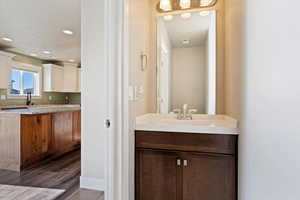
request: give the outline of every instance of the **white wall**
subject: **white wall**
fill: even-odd
[[[205,45],[199,47],[181,48],[172,48],[172,62],[171,75],[172,79],[171,94],[171,100],[172,110],[177,108],[181,108],[183,104],[188,103],[190,108],[194,108],[198,110],[198,113],[205,113],[206,105],[205,106],[206,90],[206,78],[205,67],[206,59],[205,55],[206,50]]]
[[[106,154],[107,150],[107,130],[104,126],[104,122],[107,116],[107,109],[108,105],[107,98],[107,78],[106,57],[104,27],[105,27],[104,16],[104,1],[92,0],[82,1],[82,76],[81,92],[82,96],[82,154],[81,161],[82,165],[81,174],[81,187],[101,190],[105,190],[105,181],[107,162]]]
[[[246,45],[242,49],[235,43],[236,51],[244,51],[243,55],[232,49],[232,56],[236,58],[240,55],[244,58],[242,62],[234,60],[230,63],[240,63],[240,69],[229,69],[240,72],[241,79],[235,79],[237,88],[233,88],[231,83],[231,95],[241,96],[237,106],[241,104],[240,109],[231,106],[229,112],[235,115],[241,115],[241,132],[239,146],[239,200],[300,200],[299,180],[300,174],[300,162],[299,158],[300,148],[300,122],[299,118],[300,112],[300,87],[299,51],[300,41],[299,36],[300,30],[299,21],[300,15],[299,10],[300,2],[289,0],[285,1],[273,0],[246,0],[244,6],[240,0],[231,0],[229,14],[233,17],[231,22],[236,24],[236,28],[242,27],[237,33],[242,35],[236,38]],[[238,10],[246,9],[241,14]],[[236,18],[241,18],[241,24]]]

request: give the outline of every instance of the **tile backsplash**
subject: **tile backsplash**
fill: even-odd
[[[34,104],[65,104],[65,100],[67,96],[69,99],[69,103],[72,104],[80,104],[81,102],[80,94],[74,93],[67,93],[49,92],[43,92],[42,94],[42,98],[37,99],[33,98],[33,100],[32,100]],[[11,99],[7,98],[7,90],[5,89],[0,89],[0,106],[7,105],[23,105],[26,103],[26,99]],[[5,96],[5,100],[1,98]]]

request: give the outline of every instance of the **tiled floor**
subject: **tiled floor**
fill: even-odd
[[[105,193],[96,191],[84,189],[80,189],[78,190],[72,195],[65,200],[104,200],[104,194]]]

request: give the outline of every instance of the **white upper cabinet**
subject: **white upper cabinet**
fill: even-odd
[[[43,79],[44,81],[44,91],[47,92],[63,92],[64,90],[64,68],[60,66],[52,64],[45,64],[43,65],[44,69]]]
[[[8,89],[10,86],[10,71],[12,58],[14,55],[4,52],[0,51],[0,88],[3,89]]]
[[[63,67],[61,66],[56,65],[52,64],[44,64],[44,91],[47,92],[69,92],[67,93],[76,92],[80,92],[80,69],[76,68],[78,66],[71,63],[65,63]]]
[[[78,81],[77,83],[78,77],[78,70],[77,65],[66,63],[68,64],[64,64],[64,92],[77,92],[78,90]]]

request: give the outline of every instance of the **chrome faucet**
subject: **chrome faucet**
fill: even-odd
[[[188,104],[184,104],[181,111],[181,109],[174,109],[173,111],[176,115],[177,113],[177,119],[180,120],[192,120],[193,118],[193,114],[197,112],[197,109],[188,109]]]

